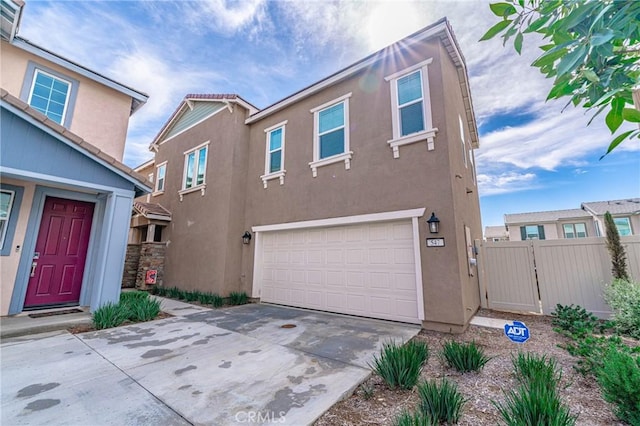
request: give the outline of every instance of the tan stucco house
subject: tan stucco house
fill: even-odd
[[[505,214],[505,225],[508,231],[509,241],[520,241],[534,239],[554,239],[598,237],[605,235],[604,215],[607,211],[611,213],[614,222],[621,236],[635,235],[640,233],[640,198],[630,198],[632,199],[613,200],[581,203],[581,208],[577,209],[559,210]]]
[[[480,305],[473,241],[482,237],[473,152],[479,142],[465,63],[448,21],[443,19],[261,110],[236,94],[188,94],[151,143],[154,159],[136,170],[154,180],[154,192],[139,202],[159,205],[172,215],[159,232],[144,230],[148,240],[159,236],[167,245],[162,285],[226,294],[241,290],[263,302],[420,324],[431,329],[461,332]],[[440,219],[438,232],[430,233],[428,219]]]
[[[130,115],[147,101],[146,95],[19,37],[17,33],[25,4],[20,0],[1,0],[1,26],[0,105],[1,109],[0,180],[0,315],[17,314],[23,311],[64,306],[88,306],[93,310],[105,303],[118,301],[132,203],[135,198],[151,190],[151,183],[121,163]]]

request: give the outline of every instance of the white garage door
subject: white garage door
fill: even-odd
[[[408,219],[400,221],[305,229],[265,232],[261,234],[260,252],[256,257],[257,286],[261,289],[261,300],[266,302],[383,319],[420,323],[418,312],[414,243],[412,221]]]

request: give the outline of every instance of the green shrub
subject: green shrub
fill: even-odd
[[[218,308],[223,306],[224,304],[224,298],[217,294],[213,293],[212,295],[211,293],[211,298],[210,303],[214,308]]]
[[[449,424],[454,424],[458,422],[462,408],[465,402],[465,400],[459,391],[456,384],[444,378],[439,385],[436,381],[423,381],[418,384],[418,392],[420,399],[420,409],[425,416],[434,421],[434,424],[444,423]]]
[[[579,306],[571,305],[567,306],[556,304],[556,310],[551,313],[552,319],[552,325],[557,328],[555,330],[570,337],[577,338],[582,338],[589,334],[597,333],[602,333],[605,329],[610,328],[611,323],[599,320],[596,316]]]
[[[198,291],[185,291],[184,294],[184,300],[186,300],[188,302],[192,302],[198,300],[199,297],[201,293]]]
[[[128,316],[127,310],[122,308],[122,304],[106,303],[95,311],[92,316],[92,322],[94,327],[99,330],[108,328],[117,327],[127,320]]]
[[[361,392],[364,399],[368,400],[372,398],[374,393],[374,386],[370,384],[364,383],[360,386],[360,388]]]
[[[461,372],[477,371],[481,370],[484,366],[491,358],[485,355],[483,349],[477,346],[475,342],[465,343],[461,343],[453,341],[447,341],[444,345],[440,355],[443,360],[450,366]]]
[[[607,350],[602,367],[597,374],[597,379],[602,391],[603,396],[605,400],[616,405],[616,414],[619,419],[632,425],[636,426],[640,426],[640,356],[633,356],[627,353],[614,349]]]
[[[379,357],[374,354],[373,363],[369,365],[376,373],[382,377],[391,389],[398,387],[406,389],[411,389],[416,383],[419,377],[422,366],[426,363],[429,355],[428,347],[426,343],[421,341],[413,340],[403,345],[399,345],[393,342],[384,343]]]
[[[439,424],[423,413],[418,410],[413,412],[404,411],[397,416],[394,420],[393,425],[396,426],[436,426]]]
[[[156,298],[147,297],[143,298],[132,299],[131,302],[126,305],[126,310],[129,320],[135,322],[141,322],[153,320],[160,312],[160,303]]]
[[[640,339],[640,283],[626,280],[614,280],[611,285],[605,288],[604,296],[606,301],[612,309],[613,313],[612,317],[614,326],[617,332],[639,339]]]
[[[169,298],[176,299],[181,299],[182,291],[176,287],[172,287],[168,289],[167,290],[166,294]]]
[[[539,383],[524,383],[515,391],[505,391],[505,401],[502,403],[491,401],[498,411],[505,425],[513,426],[532,425],[566,426],[575,425],[577,416],[571,414],[569,408],[561,402],[556,388],[543,385]]]
[[[154,285],[151,289],[151,294],[156,295],[162,297],[166,296],[167,290],[165,287]]]
[[[568,407],[562,403],[558,392],[558,388],[561,377],[561,373],[554,359],[534,354],[520,354],[511,357],[514,370],[520,384],[517,390],[505,391],[505,400],[502,404],[495,401],[491,402],[497,409],[504,423],[509,426],[536,425],[566,426],[575,424],[577,416],[572,415]]]
[[[557,365],[555,359],[546,357],[546,355],[539,355],[532,353],[524,353],[520,352],[517,356],[512,356],[512,362],[516,376],[521,383],[533,383],[546,384],[550,386],[556,387],[560,382],[562,375],[561,369]]]
[[[248,302],[248,295],[244,292],[231,292],[229,296],[229,303],[232,305],[240,305],[247,304]]]
[[[120,302],[125,303],[127,303],[133,300],[143,299],[148,298],[149,294],[147,292],[141,291],[123,291],[120,295]]]

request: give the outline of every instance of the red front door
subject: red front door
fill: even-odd
[[[47,197],[38,234],[24,306],[29,307],[78,303],[81,290],[94,208],[94,204],[90,203],[51,197]]]

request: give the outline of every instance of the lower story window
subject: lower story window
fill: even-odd
[[[12,191],[1,190],[0,193],[0,248],[4,247],[4,242],[7,230],[9,220],[14,198],[15,193]]]

